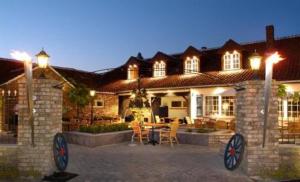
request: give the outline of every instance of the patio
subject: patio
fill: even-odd
[[[228,181],[252,181],[247,177],[238,170],[231,172],[226,170],[223,163],[223,159],[218,152],[218,148],[201,147],[203,146],[185,145],[181,144],[172,148],[168,145],[155,146],[149,145],[138,145],[134,147],[129,147],[127,142],[121,144],[91,148],[75,145],[69,145],[70,150],[70,162],[67,171],[79,174],[79,176],[70,181],[73,181],[143,181],[200,181],[220,181],[224,182]]]

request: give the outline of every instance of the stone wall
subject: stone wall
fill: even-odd
[[[31,128],[29,122],[29,117],[28,112],[26,92],[25,85],[25,80],[21,79],[19,82],[19,114],[18,137],[18,166],[19,170],[24,171],[28,171],[32,170],[40,172],[43,175],[48,175],[53,172],[55,168],[53,156],[53,139],[55,134],[62,131],[62,91],[52,87],[60,82],[57,81],[45,79],[34,80],[33,84],[34,100],[34,108],[36,112],[34,114],[34,140],[35,146],[32,146],[31,139]]]
[[[237,120],[236,131],[244,136],[246,143],[245,154],[242,163],[242,169],[250,176],[254,176],[259,175],[260,169],[268,169],[273,170],[278,168],[279,162],[278,139],[279,139],[278,120],[278,114],[277,110],[278,108],[277,91],[278,85],[273,81],[272,92],[270,99],[268,121],[266,139],[266,144],[264,148],[262,147],[263,139],[263,128],[264,116],[262,112],[264,108],[264,81],[247,81],[242,83],[238,85],[246,89],[237,92]]]
[[[0,131],[3,131],[3,125],[4,127],[3,121],[4,123],[3,118],[3,112],[4,114],[3,109],[3,98],[4,97],[0,96]],[[0,94],[3,94],[1,92],[3,91],[0,89]]]
[[[128,130],[130,131],[124,131],[112,132],[104,133],[94,134],[79,132],[64,132],[64,136],[65,136],[68,143],[73,144],[82,145],[88,147],[95,147],[99,146],[116,144],[124,142],[129,142],[131,139],[132,134],[132,130]]]
[[[93,107],[93,115],[94,117],[105,116],[110,116],[114,117],[118,116],[118,96],[114,94],[106,93],[97,93],[95,96],[94,101],[99,100],[103,100],[104,102],[104,106],[102,107]],[[85,119],[86,118],[90,118],[91,108],[91,106],[89,105],[85,107],[83,111]]]

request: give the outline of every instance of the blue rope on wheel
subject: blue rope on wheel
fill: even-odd
[[[244,137],[240,134],[236,134],[232,136],[227,145],[225,149],[224,156],[224,161],[225,167],[229,170],[235,170],[240,164],[242,160],[244,151],[245,143]]]
[[[55,163],[58,170],[62,172],[67,168],[68,162],[68,150],[67,143],[62,133],[57,133],[54,137],[53,146],[53,150]]]

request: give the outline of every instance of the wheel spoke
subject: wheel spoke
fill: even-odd
[[[236,169],[240,163],[241,158],[243,154],[244,146],[244,140],[243,136],[239,134],[235,134],[229,141],[226,147],[226,149],[224,155],[224,159],[225,165],[227,169],[232,170]]]

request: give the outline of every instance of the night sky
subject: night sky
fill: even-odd
[[[189,0],[73,0],[1,0],[0,5],[0,57],[10,58],[9,53],[13,50],[22,50],[34,55],[43,48],[51,55],[51,65],[71,67],[91,71],[118,66],[126,62],[129,57],[140,52],[146,57],[152,57],[158,50],[167,53],[173,53],[182,52],[190,45],[200,48],[204,46],[209,48],[223,45],[230,37],[238,42],[245,42],[265,39],[265,25],[271,24],[275,25],[275,36],[283,36],[300,34],[300,0],[276,0],[272,1],[254,0],[224,0],[220,1],[210,0],[203,1]]]

